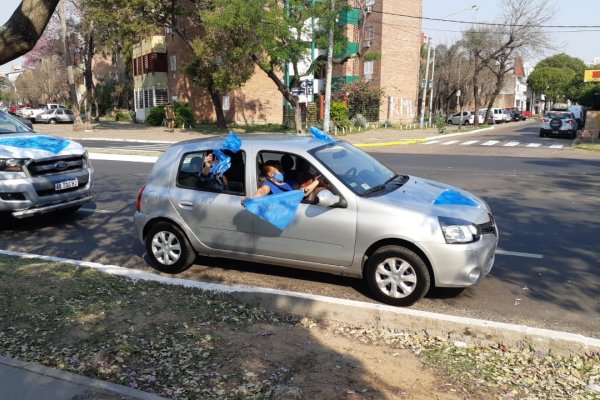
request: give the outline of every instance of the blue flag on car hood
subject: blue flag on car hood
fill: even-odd
[[[434,202],[434,205],[456,205],[475,206],[479,205],[473,201],[460,193],[453,190],[448,189],[443,192],[440,195]]]
[[[301,190],[295,190],[286,192],[259,197],[251,199],[246,199],[244,204],[246,209],[260,218],[272,224],[283,231],[293,220],[298,207],[305,193]]]
[[[13,138],[4,138],[0,139],[0,145],[10,146],[14,147],[36,149],[48,151],[54,153],[58,153],[65,149],[71,142],[63,138],[38,135],[39,136],[34,136],[19,138],[11,137]]]

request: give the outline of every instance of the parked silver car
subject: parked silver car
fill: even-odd
[[[35,123],[46,123],[50,124],[63,123],[73,123],[74,119],[74,115],[72,111],[68,109],[58,108],[54,109],[48,110],[38,114],[35,117]]]
[[[78,143],[62,138],[38,134],[14,118],[0,111],[0,214],[5,212],[20,218],[61,210],[73,211],[92,199],[92,192],[94,171],[88,157],[87,150]]]
[[[365,152],[343,141],[327,144],[311,137],[300,135],[261,135],[242,138],[241,151],[231,154],[231,166],[225,173],[227,187],[201,187],[196,161],[221,145],[219,139],[205,139],[182,142],[171,146],[156,162],[144,187],[140,188],[134,220],[137,232],[154,267],[163,272],[175,274],[185,270],[193,264],[197,255],[232,258],[364,278],[374,297],[383,302],[399,306],[411,305],[427,293],[430,287],[468,287],[481,281],[491,271],[499,235],[490,209],[484,201],[467,192],[438,182],[405,175],[398,175]],[[286,176],[322,175],[327,187],[319,192],[315,201],[303,201],[297,210],[293,222],[282,230],[251,213],[240,204],[242,199],[253,194],[261,181],[260,166],[270,160],[281,160],[285,157],[294,161]]]

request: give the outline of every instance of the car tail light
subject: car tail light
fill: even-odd
[[[550,120],[548,119],[543,119],[543,122],[546,123],[550,122]]]
[[[575,121],[568,119],[570,120],[566,120],[567,123],[572,125],[574,122]]]
[[[142,186],[139,191],[138,194],[136,204],[136,209],[139,213],[141,210],[141,203],[142,197],[145,187],[146,186]]]

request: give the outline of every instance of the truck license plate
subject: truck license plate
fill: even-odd
[[[560,132],[558,130],[554,130],[553,129],[552,134],[557,134]]]
[[[71,188],[78,187],[78,179],[76,178],[71,178],[64,180],[56,182],[55,183],[55,191],[59,191]]]

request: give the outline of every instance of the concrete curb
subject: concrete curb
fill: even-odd
[[[162,276],[157,274],[110,265],[32,254],[4,250],[0,250],[0,254],[67,264],[95,269],[113,275],[127,277],[134,280],[154,281],[228,294],[242,302],[260,306],[273,311],[314,318],[319,320],[340,322],[420,332],[425,331],[429,334],[482,342],[498,342],[515,345],[526,345],[541,351],[552,350],[559,353],[570,354],[579,354],[583,352],[600,352],[600,339],[588,337],[577,334],[506,323],[434,313],[407,308],[399,308],[381,304],[341,299],[273,289],[223,285]]]
[[[39,382],[41,376],[60,381],[85,388],[89,388],[112,392],[121,396],[125,396],[129,399],[146,400],[167,400],[166,398],[125,386],[98,380],[79,375],[44,366],[36,363],[26,362],[4,356],[0,356],[0,366],[7,366],[30,373],[34,376],[38,376],[35,382]]]

